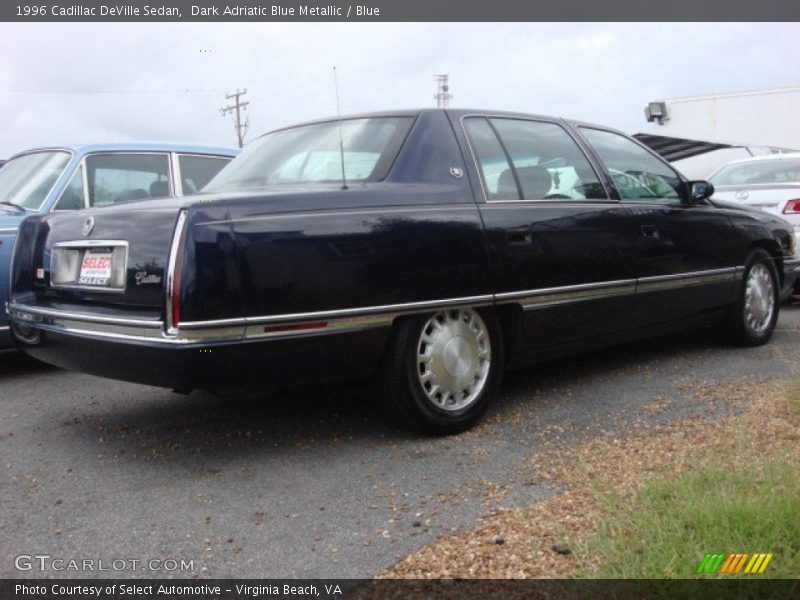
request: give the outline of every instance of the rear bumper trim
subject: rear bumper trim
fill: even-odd
[[[123,326],[153,329],[163,329],[163,322],[159,320],[133,319],[103,316],[94,314],[76,313],[69,311],[14,304],[9,304],[7,311],[12,318],[17,316],[24,321],[29,321],[34,325],[37,321],[35,317],[59,319]]]
[[[9,304],[7,311],[12,323],[18,326],[82,337],[112,339],[123,342],[179,347],[192,346],[203,346],[233,342],[260,341],[342,333],[389,326],[397,314],[382,314],[346,316],[325,321],[313,329],[298,327],[275,328],[256,323],[244,323],[188,329],[178,328],[174,334],[166,334],[163,321],[153,321],[116,318],[74,313],[19,304]]]

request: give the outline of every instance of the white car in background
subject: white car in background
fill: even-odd
[[[781,216],[793,224],[796,232],[800,229],[800,152],[760,156],[732,161],[721,167],[708,178],[715,188],[714,198],[740,202]]]
[[[731,161],[718,169],[707,178],[715,187],[713,198],[739,202],[781,216],[793,225],[796,239],[800,242],[800,152],[759,156]],[[794,285],[796,293],[800,293],[800,278]]]

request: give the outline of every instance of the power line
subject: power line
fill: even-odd
[[[51,91],[41,90],[36,90],[26,91],[20,90],[0,91],[0,95],[184,95],[188,94],[197,95],[215,95],[220,93],[224,90],[188,89],[182,90],[55,90]]]
[[[249,104],[249,102],[241,102],[241,97],[247,93],[247,88],[240,92],[237,87],[237,92],[230,94],[226,94],[226,100],[236,99],[234,103],[220,109],[222,116],[231,113],[235,113],[235,119],[234,123],[238,141],[238,147],[241,148],[243,147],[244,138],[249,128],[249,116],[242,123],[241,114]]]

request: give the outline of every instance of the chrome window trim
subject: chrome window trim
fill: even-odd
[[[18,231],[18,228],[0,228],[0,235],[2,235],[14,233]]]
[[[183,197],[182,176],[179,161],[179,154],[176,152],[170,152],[170,173],[173,180],[172,187],[175,197]]]
[[[570,208],[591,207],[614,207],[619,206],[619,202],[615,200],[602,201],[598,200],[585,201],[575,200],[575,204],[569,204],[570,201],[553,199],[548,200],[491,200],[485,205],[481,206],[481,210],[498,209],[518,209],[520,204],[529,205],[535,202],[537,206],[542,206],[546,207],[550,205],[555,208],[560,207],[564,207],[566,203]]]
[[[389,327],[396,317],[437,308],[499,304],[519,304],[527,310],[598,299],[688,287],[735,280],[736,275],[744,272],[744,266],[733,267],[642,278],[617,280],[466,297],[335,310],[179,323],[177,328],[169,329],[163,320],[132,319],[92,315],[11,303],[6,310],[11,318],[28,326],[82,336],[110,338],[133,342],[149,342],[178,346],[239,342],[248,342],[316,336],[364,330],[379,327]],[[312,329],[292,329],[290,325],[301,325],[325,320],[321,327]],[[288,328],[268,331],[263,326],[287,324]]]
[[[171,151],[176,154],[179,158],[183,156],[194,157],[206,158],[219,159],[227,160],[229,162],[235,159],[237,155],[227,155],[212,153],[206,153],[193,151],[189,152],[186,152],[178,150]]]
[[[57,289],[77,290],[86,292],[109,293],[123,294],[127,288],[127,278],[129,254],[129,242],[120,240],[77,240],[75,241],[69,241],[57,242],[52,245],[52,250],[59,248],[80,248],[103,247],[121,247],[125,248],[125,261],[123,266],[123,270],[125,277],[125,281],[123,287],[109,287],[89,286],[77,284],[56,284],[52,282],[52,263],[55,253],[51,253],[51,265],[50,269],[51,279],[48,285],[52,288]]]
[[[612,197],[603,177],[599,176],[603,172],[599,165],[595,163],[594,157],[588,153],[581,142],[570,129],[571,125],[562,123],[557,120],[519,116],[519,117],[505,115],[470,113],[460,116],[459,122],[475,167],[478,174],[484,201],[487,205],[500,202],[505,203],[513,202],[537,205],[542,202],[555,202],[555,199],[490,199],[488,193],[482,170],[479,163],[464,121],[471,118],[518,120],[553,124],[561,127],[575,144],[578,150],[584,157],[597,178],[606,195],[606,199],[561,199],[560,205],[571,202],[583,204],[585,203],[602,201],[601,204],[616,204],[620,202]],[[499,140],[499,134],[495,133]],[[511,167],[515,168],[512,162]]]
[[[88,168],[86,164],[86,156],[84,156],[81,161],[83,182],[84,188],[84,208],[88,209],[91,207],[89,191]]]

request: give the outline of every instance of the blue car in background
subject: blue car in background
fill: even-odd
[[[106,144],[61,146],[31,149],[11,157],[0,169],[0,348],[13,346],[5,306],[7,299],[12,248],[20,223],[31,214],[76,210],[91,207],[102,207],[128,201],[195,194],[238,154],[239,150],[221,147],[159,143],[115,143]]]

